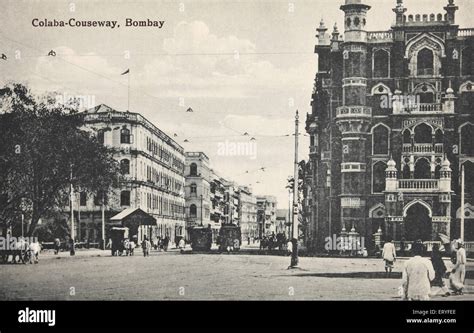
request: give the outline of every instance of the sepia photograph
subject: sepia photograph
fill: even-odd
[[[229,305],[228,315],[244,318],[244,304],[269,304],[268,317],[306,301],[326,309],[320,313],[351,312],[352,323],[365,316],[363,306],[383,323],[390,323],[383,311],[392,312],[393,326],[419,330],[434,327],[456,330],[462,324],[474,329],[468,317],[474,295],[474,0],[0,0],[0,302],[5,323],[0,318],[0,328],[66,328],[73,313],[98,312],[108,306],[116,312],[154,317],[153,306],[192,309],[205,300],[202,311],[211,317]]]

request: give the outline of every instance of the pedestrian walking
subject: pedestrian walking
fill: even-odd
[[[169,240],[168,236],[165,236],[163,240],[163,250],[166,252],[168,250]]]
[[[71,238],[70,241],[70,255],[73,256],[75,255],[75,242],[73,238]]]
[[[445,284],[444,279],[448,272],[439,249],[439,244],[434,244],[432,249],[431,260],[435,273],[435,277],[431,284],[432,287],[436,287],[441,288],[443,298],[450,295],[449,291]]]
[[[146,235],[145,235],[143,240],[142,243],[142,248],[144,257],[145,257],[149,256],[151,247],[151,243],[148,239]]]
[[[456,241],[456,259],[455,264],[451,272],[450,279],[450,286],[453,291],[455,295],[463,295],[465,277],[466,273],[466,252],[464,248],[464,242],[460,239]]]
[[[396,250],[394,244],[392,243],[392,239],[388,239],[386,243],[384,245],[382,252],[382,257],[385,264],[385,270],[388,277],[391,273],[393,269],[394,263],[396,260]]]
[[[291,240],[288,240],[287,245],[286,243],[287,247],[287,255],[290,256],[292,255],[293,249],[293,244]]]
[[[412,251],[414,257],[410,259],[405,263],[402,276],[403,299],[408,300],[421,301],[430,299],[431,282],[435,277],[435,272],[432,264],[430,260],[426,258],[422,258],[421,256],[423,252],[423,244],[418,241],[413,244]]]
[[[55,238],[54,243],[54,254],[57,255],[59,253],[60,249],[60,247],[61,243],[59,238]]]
[[[186,246],[185,242],[184,237],[180,239],[178,244],[179,250],[180,248],[180,253],[184,253],[185,247]]]

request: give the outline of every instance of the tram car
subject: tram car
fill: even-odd
[[[192,227],[188,229],[191,245],[192,251],[199,251],[210,252],[212,245],[212,232],[211,228],[201,227]]]
[[[219,232],[218,242],[219,248],[219,252],[230,252],[239,251],[241,247],[242,242],[241,231],[240,226],[233,224],[228,225],[222,225]]]

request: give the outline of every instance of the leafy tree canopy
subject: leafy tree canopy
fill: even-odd
[[[69,189],[72,183],[74,189],[91,193],[101,191],[106,192],[119,185],[120,169],[113,157],[113,151],[98,142],[95,134],[83,129],[83,117],[72,102],[67,105],[58,103],[54,94],[35,95],[26,86],[19,84],[11,84],[0,90],[0,225],[4,227],[12,224],[23,213],[30,222],[28,234],[32,235],[40,219],[49,217],[68,204]]]

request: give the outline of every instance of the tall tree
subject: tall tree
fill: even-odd
[[[13,84],[2,90],[3,94],[0,99],[0,224],[9,225],[21,212],[31,221],[28,234],[32,235],[40,219],[48,217],[58,210],[67,205],[70,186],[87,192],[108,191],[119,184],[120,169],[113,157],[113,151],[98,142],[94,134],[81,129],[83,118],[81,114],[76,112],[74,104],[65,105],[57,103],[54,94],[34,95],[25,85]]]

